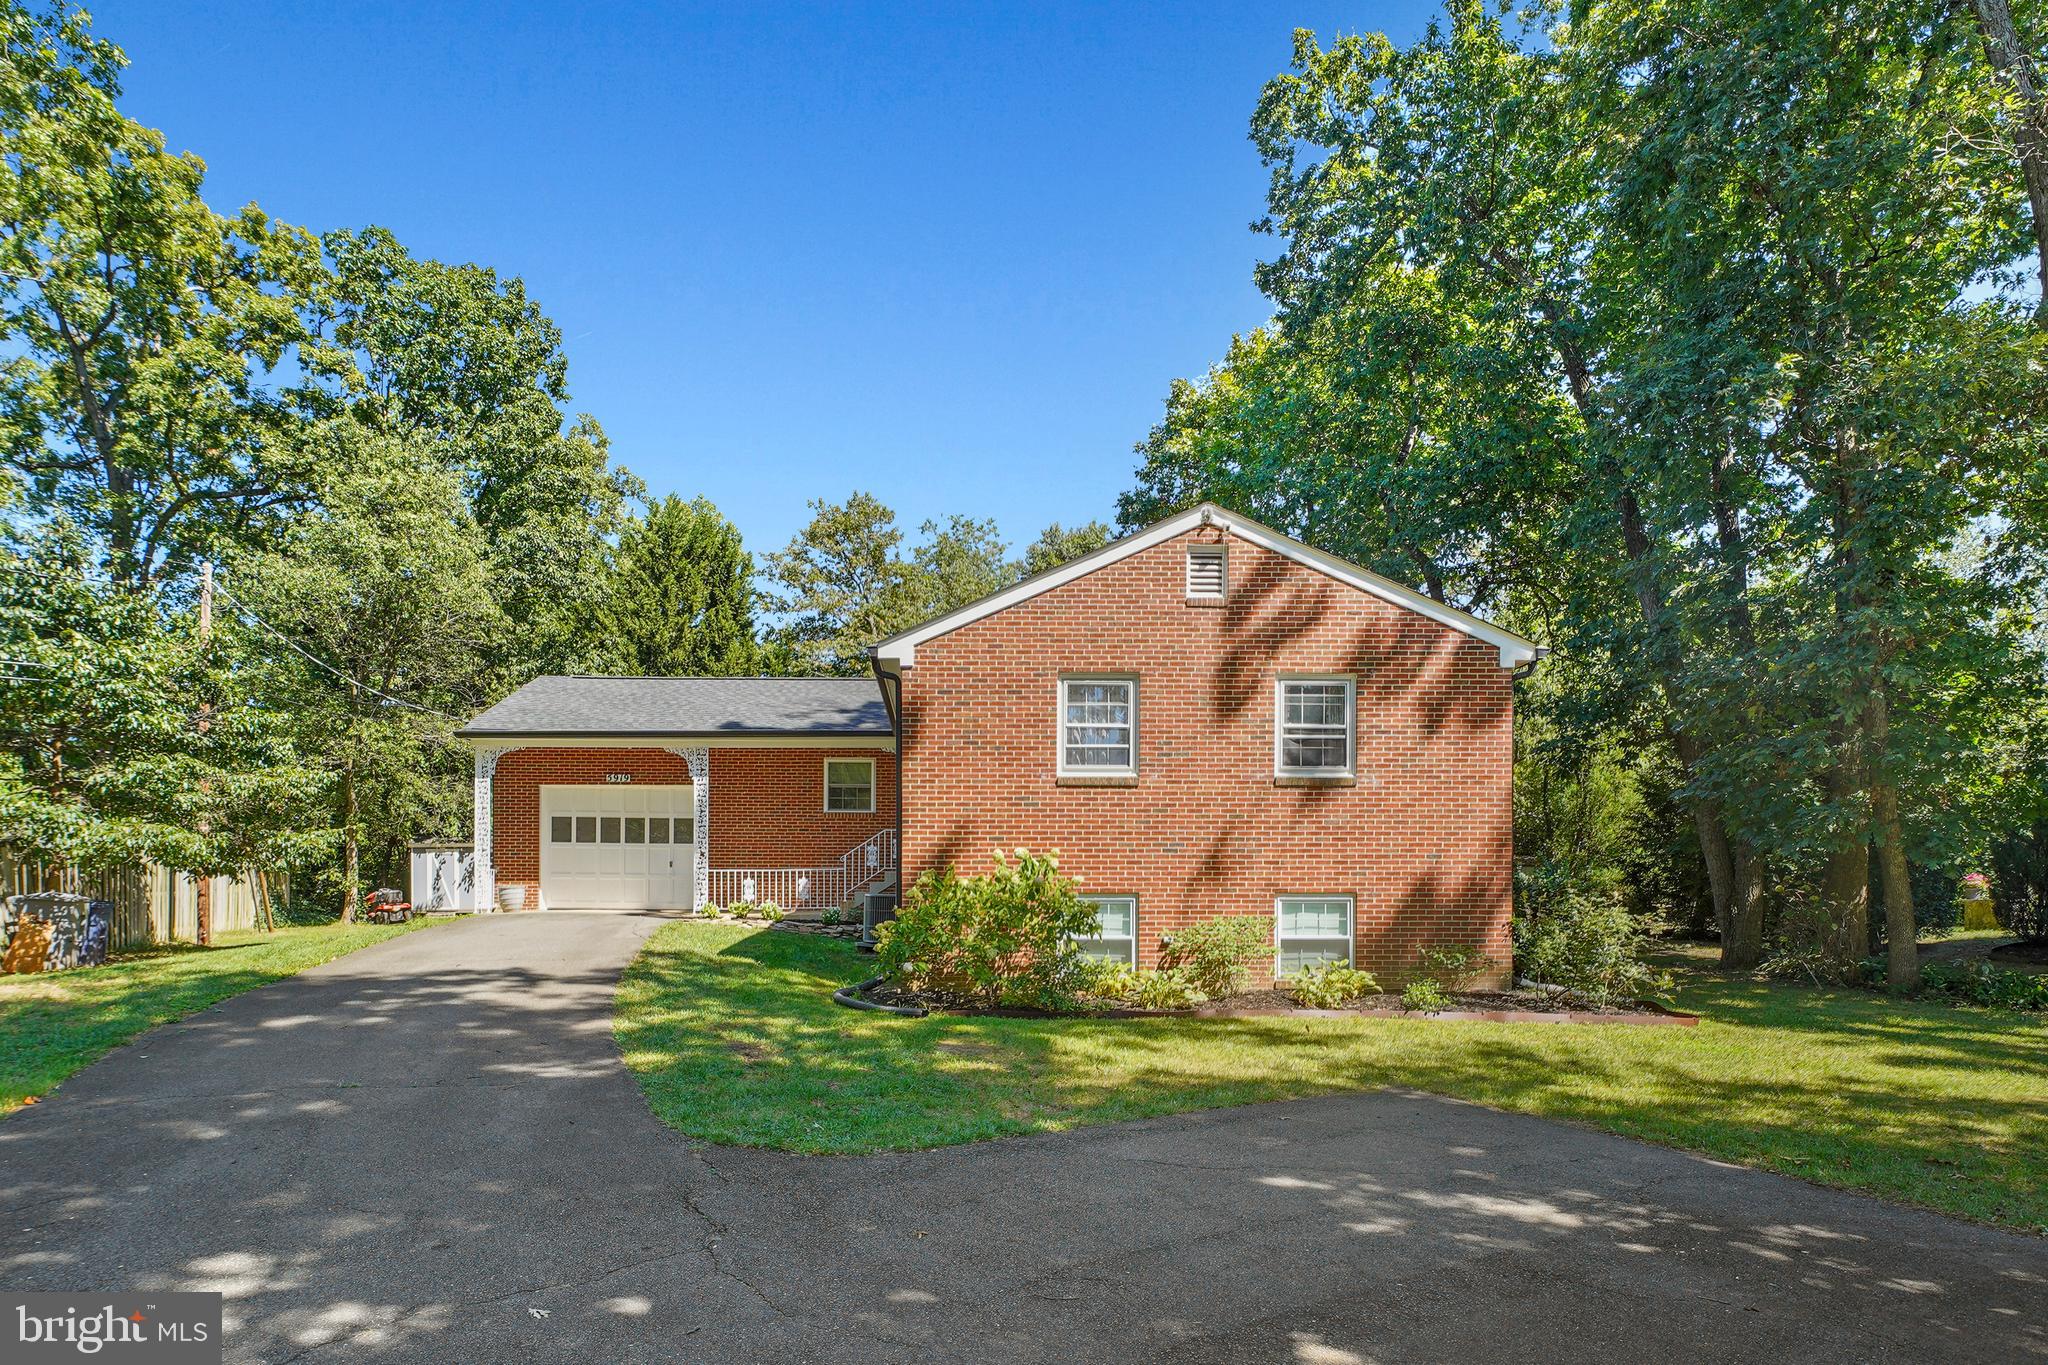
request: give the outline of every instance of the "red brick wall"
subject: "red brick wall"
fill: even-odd
[[[1357,964],[1398,983],[1423,947],[1441,943],[1475,944],[1506,968],[1511,897],[1511,685],[1495,648],[1246,542],[1230,538],[1226,603],[1191,606],[1184,597],[1186,543],[1220,536],[1203,527],[918,646],[914,665],[904,670],[905,879],[949,861],[976,872],[994,847],[1056,848],[1085,891],[1138,896],[1141,962],[1156,964],[1160,936],[1177,925],[1230,912],[1271,916],[1278,894],[1354,896]],[[1059,675],[1090,670],[1138,675],[1138,777],[1134,787],[1081,787],[1055,777]],[[1274,687],[1280,673],[1350,673],[1356,677],[1356,784],[1298,787],[1274,779]]]
[[[714,748],[711,752],[712,854],[714,867],[780,867],[829,865],[877,832],[895,824],[896,756],[880,750],[761,749]],[[826,758],[872,758],[875,762],[876,803],[874,813],[823,812],[823,766]]]
[[[713,868],[825,866],[895,820],[895,756],[875,749],[761,748],[712,747],[710,751],[711,820],[709,852]],[[635,784],[687,784],[690,776],[682,757],[659,748],[526,748],[499,757],[493,785],[493,857],[499,885],[525,885],[529,907],[539,905],[539,786],[562,784],[604,784],[608,773],[630,773]],[[874,758],[876,765],[876,811],[872,814],[823,811],[823,764],[827,757]]]

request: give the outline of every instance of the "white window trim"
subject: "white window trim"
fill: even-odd
[[[1140,682],[1136,673],[1061,673],[1056,682],[1056,775],[1063,777],[1136,777],[1139,756]],[[1067,760],[1067,688],[1074,683],[1115,683],[1129,685],[1130,764],[1123,766],[1070,766]]]
[[[1284,950],[1284,940],[1281,933],[1283,904],[1287,901],[1343,901],[1346,905],[1346,965],[1356,966],[1355,942],[1356,936],[1356,901],[1354,896],[1335,894],[1296,893],[1274,897],[1274,974],[1276,979],[1281,979],[1279,971],[1279,956]]]
[[[1138,965],[1139,921],[1140,911],[1137,895],[1112,894],[1097,895],[1083,895],[1079,898],[1094,905],[1112,901],[1128,902],[1130,909],[1130,932],[1128,937],[1097,935],[1086,938],[1070,939],[1074,943],[1128,943],[1130,948],[1129,963],[1134,969]]]
[[[1229,559],[1228,546],[1221,544],[1193,544],[1188,547],[1185,569],[1185,594],[1188,598],[1205,601],[1222,600],[1228,596],[1229,574]],[[1219,590],[1213,593],[1197,591],[1194,584],[1194,563],[1198,555],[1214,555],[1221,563],[1222,569]]]
[[[875,763],[873,759],[832,756],[824,759],[821,764],[821,809],[825,814],[874,814],[876,797]],[[868,771],[868,800],[866,806],[859,808],[833,807],[830,803],[831,794],[830,767],[834,764],[856,763],[865,765]]]
[[[1282,674],[1276,680],[1274,688],[1273,739],[1274,775],[1279,778],[1301,777],[1342,779],[1355,777],[1357,765],[1357,709],[1355,676],[1348,674]],[[1284,728],[1286,687],[1293,683],[1333,683],[1342,683],[1346,688],[1345,727],[1347,761],[1342,769],[1287,767],[1283,761],[1285,732]]]

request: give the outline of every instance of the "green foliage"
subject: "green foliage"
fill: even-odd
[[[1321,962],[1307,966],[1286,980],[1286,990],[1301,1006],[1314,1009],[1337,1009],[1365,995],[1378,993],[1380,988],[1375,978],[1369,973],[1338,962]]]
[[[1442,944],[1426,948],[1419,953],[1416,973],[1452,992],[1465,989],[1477,977],[1491,970],[1497,965],[1493,959],[1470,945]]]
[[[920,541],[906,555],[894,512],[870,494],[855,492],[842,505],[812,500],[813,518],[784,549],[764,556],[768,606],[780,619],[775,639],[790,652],[796,668],[849,675],[867,671],[866,648],[883,638],[992,592],[1016,580],[1017,568],[1003,559],[1005,547],[993,523],[960,516],[922,524]]]
[[[1204,1002],[1208,997],[1194,985],[1185,969],[1161,969],[1133,968],[1123,963],[1097,960],[1088,962],[1084,969],[1080,990],[1083,996],[1095,1000],[1153,1010],[1185,1009]]]
[[[1921,983],[1923,989],[1989,1008],[2020,1011],[2048,1011],[2048,974],[2016,971],[1977,960],[1957,963],[1929,963],[1922,968]]]
[[[827,926],[836,926],[844,922],[844,916],[839,907],[834,906],[825,908],[820,914],[820,923]]]
[[[2048,941],[2048,820],[2037,820],[2027,827],[2009,833],[1992,846],[1991,890],[1999,922],[2010,932],[2028,941]]]
[[[877,957],[884,972],[916,989],[928,989],[971,998],[988,1007],[1008,1004],[1051,1009],[1072,1008],[1087,970],[1074,940],[1095,932],[1097,907],[1079,897],[1072,879],[1059,875],[1057,854],[1034,854],[1019,848],[1012,857],[996,850],[993,871],[979,877],[962,877],[952,866],[920,876],[894,919],[882,927]]]
[[[238,557],[223,577],[225,627],[244,660],[244,678],[289,717],[298,747],[327,770],[333,799],[320,824],[333,831],[344,856],[331,893],[348,905],[360,898],[360,850],[394,834],[397,847],[383,847],[387,867],[395,866],[409,832],[457,822],[465,792],[460,777],[466,758],[450,738],[458,718],[473,712],[488,696],[487,659],[506,626],[492,596],[486,557],[454,478],[411,444],[340,420],[313,433],[324,474],[319,513],[301,517],[274,549]]]
[[[1033,575],[1059,567],[1107,544],[1114,534],[1107,525],[1099,521],[1091,521],[1069,529],[1056,522],[1052,523],[1026,548],[1020,570],[1023,575]]]
[[[1573,888],[1529,906],[1512,922],[1515,973],[1536,983],[1561,987],[1570,994],[1601,1006],[1645,997],[1668,995],[1672,987],[1669,974],[1653,969],[1641,959],[1647,940],[1642,921],[1612,893]]]
[[[1407,1012],[1439,1012],[1451,1008],[1454,1002],[1449,992],[1437,981],[1427,978],[1419,978],[1408,983],[1403,989],[1400,999],[1401,1008]]]
[[[1205,919],[1174,931],[1163,938],[1162,966],[1184,972],[1187,982],[1210,998],[1223,998],[1240,993],[1249,979],[1251,964],[1274,956],[1273,927],[1271,917],[1238,915]]]
[[[732,676],[752,673],[757,663],[753,616],[752,560],[743,548],[739,531],[707,498],[686,501],[671,495],[649,503],[644,517],[630,519],[621,530],[614,568],[598,607],[597,619],[608,666],[623,674],[650,676]]]

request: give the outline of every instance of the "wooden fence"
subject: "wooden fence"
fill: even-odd
[[[148,862],[97,875],[52,869],[37,859],[21,857],[14,848],[0,843],[0,896],[52,891],[82,894],[111,903],[110,947],[116,950],[134,949],[164,942],[196,939],[199,878]],[[254,928],[258,922],[254,885],[247,879],[218,876],[211,878],[211,927],[214,932]],[[274,897],[284,900],[285,882],[282,875],[272,878]]]

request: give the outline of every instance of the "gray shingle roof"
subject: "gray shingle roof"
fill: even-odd
[[[872,678],[743,678],[552,676],[538,677],[468,722],[457,734],[468,737],[604,737],[626,735],[705,737],[755,735],[890,735],[892,731],[880,690]]]

